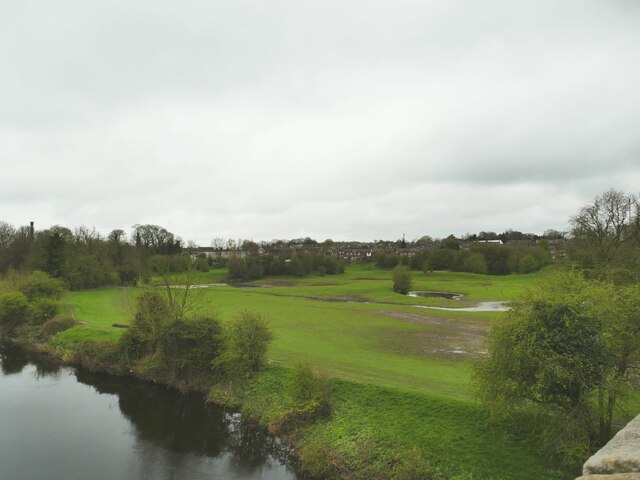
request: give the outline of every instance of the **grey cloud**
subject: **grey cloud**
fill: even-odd
[[[638,181],[640,145],[636,132],[640,119],[640,10],[632,1],[446,1],[263,2],[257,1],[113,2],[68,0],[54,3],[43,1],[4,2],[0,8],[0,219],[18,223],[33,217],[41,224],[94,225],[103,231],[140,222],[160,223],[183,236],[206,244],[214,235],[261,239],[312,235],[322,238],[372,238],[447,234],[484,229],[518,228],[527,231],[561,227],[577,207],[611,185],[633,190]]]

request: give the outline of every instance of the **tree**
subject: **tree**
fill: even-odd
[[[607,363],[603,369],[603,382],[598,393],[600,443],[605,443],[611,435],[613,417],[615,409],[621,398],[625,397],[630,391],[639,389],[640,357],[640,284],[636,283],[632,285],[622,287],[607,285],[600,298],[595,300],[602,306],[600,315],[603,320],[603,337],[609,357]]]
[[[64,265],[67,258],[67,246],[73,237],[72,233],[67,228],[59,226],[53,226],[46,234],[44,246],[44,270],[53,277],[60,278],[63,276]]]
[[[241,246],[241,249],[251,255],[256,255],[259,251],[260,247],[256,242],[249,240],[244,240]]]
[[[481,274],[485,274],[487,269],[486,262],[484,256],[480,253],[474,253],[469,256],[463,261],[463,267],[465,271],[473,273]]]
[[[518,263],[518,272],[523,274],[530,273],[536,271],[539,267],[538,263],[535,258],[531,255],[526,255],[521,257]]]
[[[405,294],[409,293],[412,288],[412,281],[411,274],[408,267],[405,265],[398,265],[393,271],[393,290],[398,293]]]
[[[506,316],[496,321],[488,337],[488,355],[478,362],[475,369],[481,398],[492,412],[503,416],[518,409],[542,411],[550,420],[546,428],[554,442],[553,448],[567,458],[582,462],[587,453],[610,438],[613,413],[621,395],[632,385],[634,377],[633,366],[638,361],[640,350],[640,332],[638,308],[640,304],[640,290],[637,286],[620,288],[609,284],[585,281],[579,274],[571,272],[559,272],[516,299]]]
[[[159,254],[174,254],[179,253],[182,249],[182,240],[178,238],[172,233],[160,226],[147,224],[143,225],[137,224],[133,226],[133,238],[135,238],[137,245],[149,249],[152,253]]]
[[[581,208],[577,215],[571,218],[572,234],[574,238],[574,244],[573,255],[583,266],[606,272],[614,266],[622,266],[626,264],[628,255],[622,252],[627,244],[634,244],[637,248],[638,238],[638,199],[633,195],[629,195],[620,190],[611,189],[596,197],[590,204]]]

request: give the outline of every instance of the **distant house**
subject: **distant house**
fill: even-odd
[[[508,240],[507,239],[506,244],[511,245],[516,245],[533,246],[537,245],[538,241],[539,240],[533,239],[517,239],[515,240]]]
[[[396,249],[394,253],[399,256],[404,257],[411,257],[415,255],[424,249],[416,248],[398,248],[400,249]]]
[[[371,258],[373,253],[371,249],[351,248],[339,250],[337,255],[340,260],[350,261],[351,262],[356,261],[360,261],[365,260]]]
[[[503,241],[499,239],[494,239],[490,240],[478,240],[474,243],[479,244],[494,244],[503,245]]]
[[[234,250],[216,249],[205,247],[199,247],[192,251],[190,256],[193,259],[200,257],[210,258],[217,262],[222,259],[226,259],[232,257],[246,258],[247,252],[240,250]]]

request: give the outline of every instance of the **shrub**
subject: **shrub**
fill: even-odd
[[[412,288],[412,284],[411,275],[407,266],[403,265],[398,265],[393,271],[393,289],[396,293],[407,294]]]
[[[287,421],[296,423],[307,422],[319,417],[328,415],[331,410],[332,393],[330,383],[327,377],[319,375],[314,372],[309,364],[305,363],[297,363],[293,369],[287,384],[287,390],[288,408],[285,416]]]
[[[45,298],[44,297],[35,299],[32,303],[32,322],[36,324],[41,324],[51,319],[57,315],[58,311],[58,303],[54,300],[50,298]]]
[[[198,257],[195,261],[194,265],[196,270],[199,271],[204,272],[208,272],[210,269],[209,263],[206,257]]]
[[[226,350],[222,361],[228,373],[242,376],[246,376],[258,371],[263,367],[266,361],[266,354],[273,335],[269,328],[267,319],[257,312],[253,311],[244,311],[230,322],[226,334]]]
[[[30,302],[41,298],[47,298],[55,300],[59,300],[64,292],[64,286],[61,280],[49,277],[46,273],[37,271],[20,281],[18,285],[18,290],[22,292]]]
[[[170,316],[170,309],[165,297],[155,290],[149,290],[142,293],[136,300],[136,312],[134,318],[126,332],[122,336],[120,342],[121,353],[126,360],[130,362],[141,358],[146,355],[153,353],[156,349],[161,329],[164,324],[168,323]]]
[[[245,278],[247,274],[247,266],[246,262],[242,259],[236,256],[232,256],[227,260],[228,278],[231,280],[240,280]]]
[[[207,388],[211,385],[214,373],[213,366],[217,361],[223,350],[222,328],[218,319],[210,317],[191,320],[176,320],[164,326],[160,334],[159,342],[160,365],[169,376],[169,383],[184,391],[190,387]]]
[[[3,295],[0,299],[0,329],[6,333],[11,334],[18,327],[30,321],[33,313],[26,296],[21,292],[11,292]]]

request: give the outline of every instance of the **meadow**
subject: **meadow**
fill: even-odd
[[[515,436],[489,424],[484,411],[475,399],[472,381],[472,360],[483,351],[483,340],[493,320],[504,313],[439,310],[419,307],[464,307],[487,301],[508,301],[533,282],[542,281],[551,269],[528,275],[494,276],[447,272],[413,273],[413,290],[459,293],[464,296],[460,299],[410,297],[394,293],[391,287],[391,272],[364,265],[349,265],[345,274],[298,278],[290,277],[264,278],[247,286],[220,285],[189,290],[201,315],[216,315],[224,321],[246,309],[255,310],[268,317],[274,338],[268,354],[270,364],[254,385],[255,395],[248,399],[246,409],[267,418],[276,404],[289,368],[296,362],[306,362],[333,379],[334,411],[330,419],[316,422],[301,433],[306,445],[328,446],[344,461],[353,462],[354,478],[382,478],[392,451],[401,456],[413,450],[432,462],[435,468],[447,478],[484,479],[571,478],[573,473],[554,467],[531,435]],[[59,334],[55,341],[62,351],[88,339],[117,339],[125,330],[111,326],[128,322],[132,315],[135,298],[143,288],[164,288],[158,285],[138,288],[106,288],[68,293],[64,300],[66,312],[83,323]],[[196,282],[202,284],[223,282],[225,270],[215,270],[207,274],[199,273]],[[178,276],[170,280],[175,285],[186,282],[185,276]],[[160,285],[163,279],[153,278],[151,284]]]

